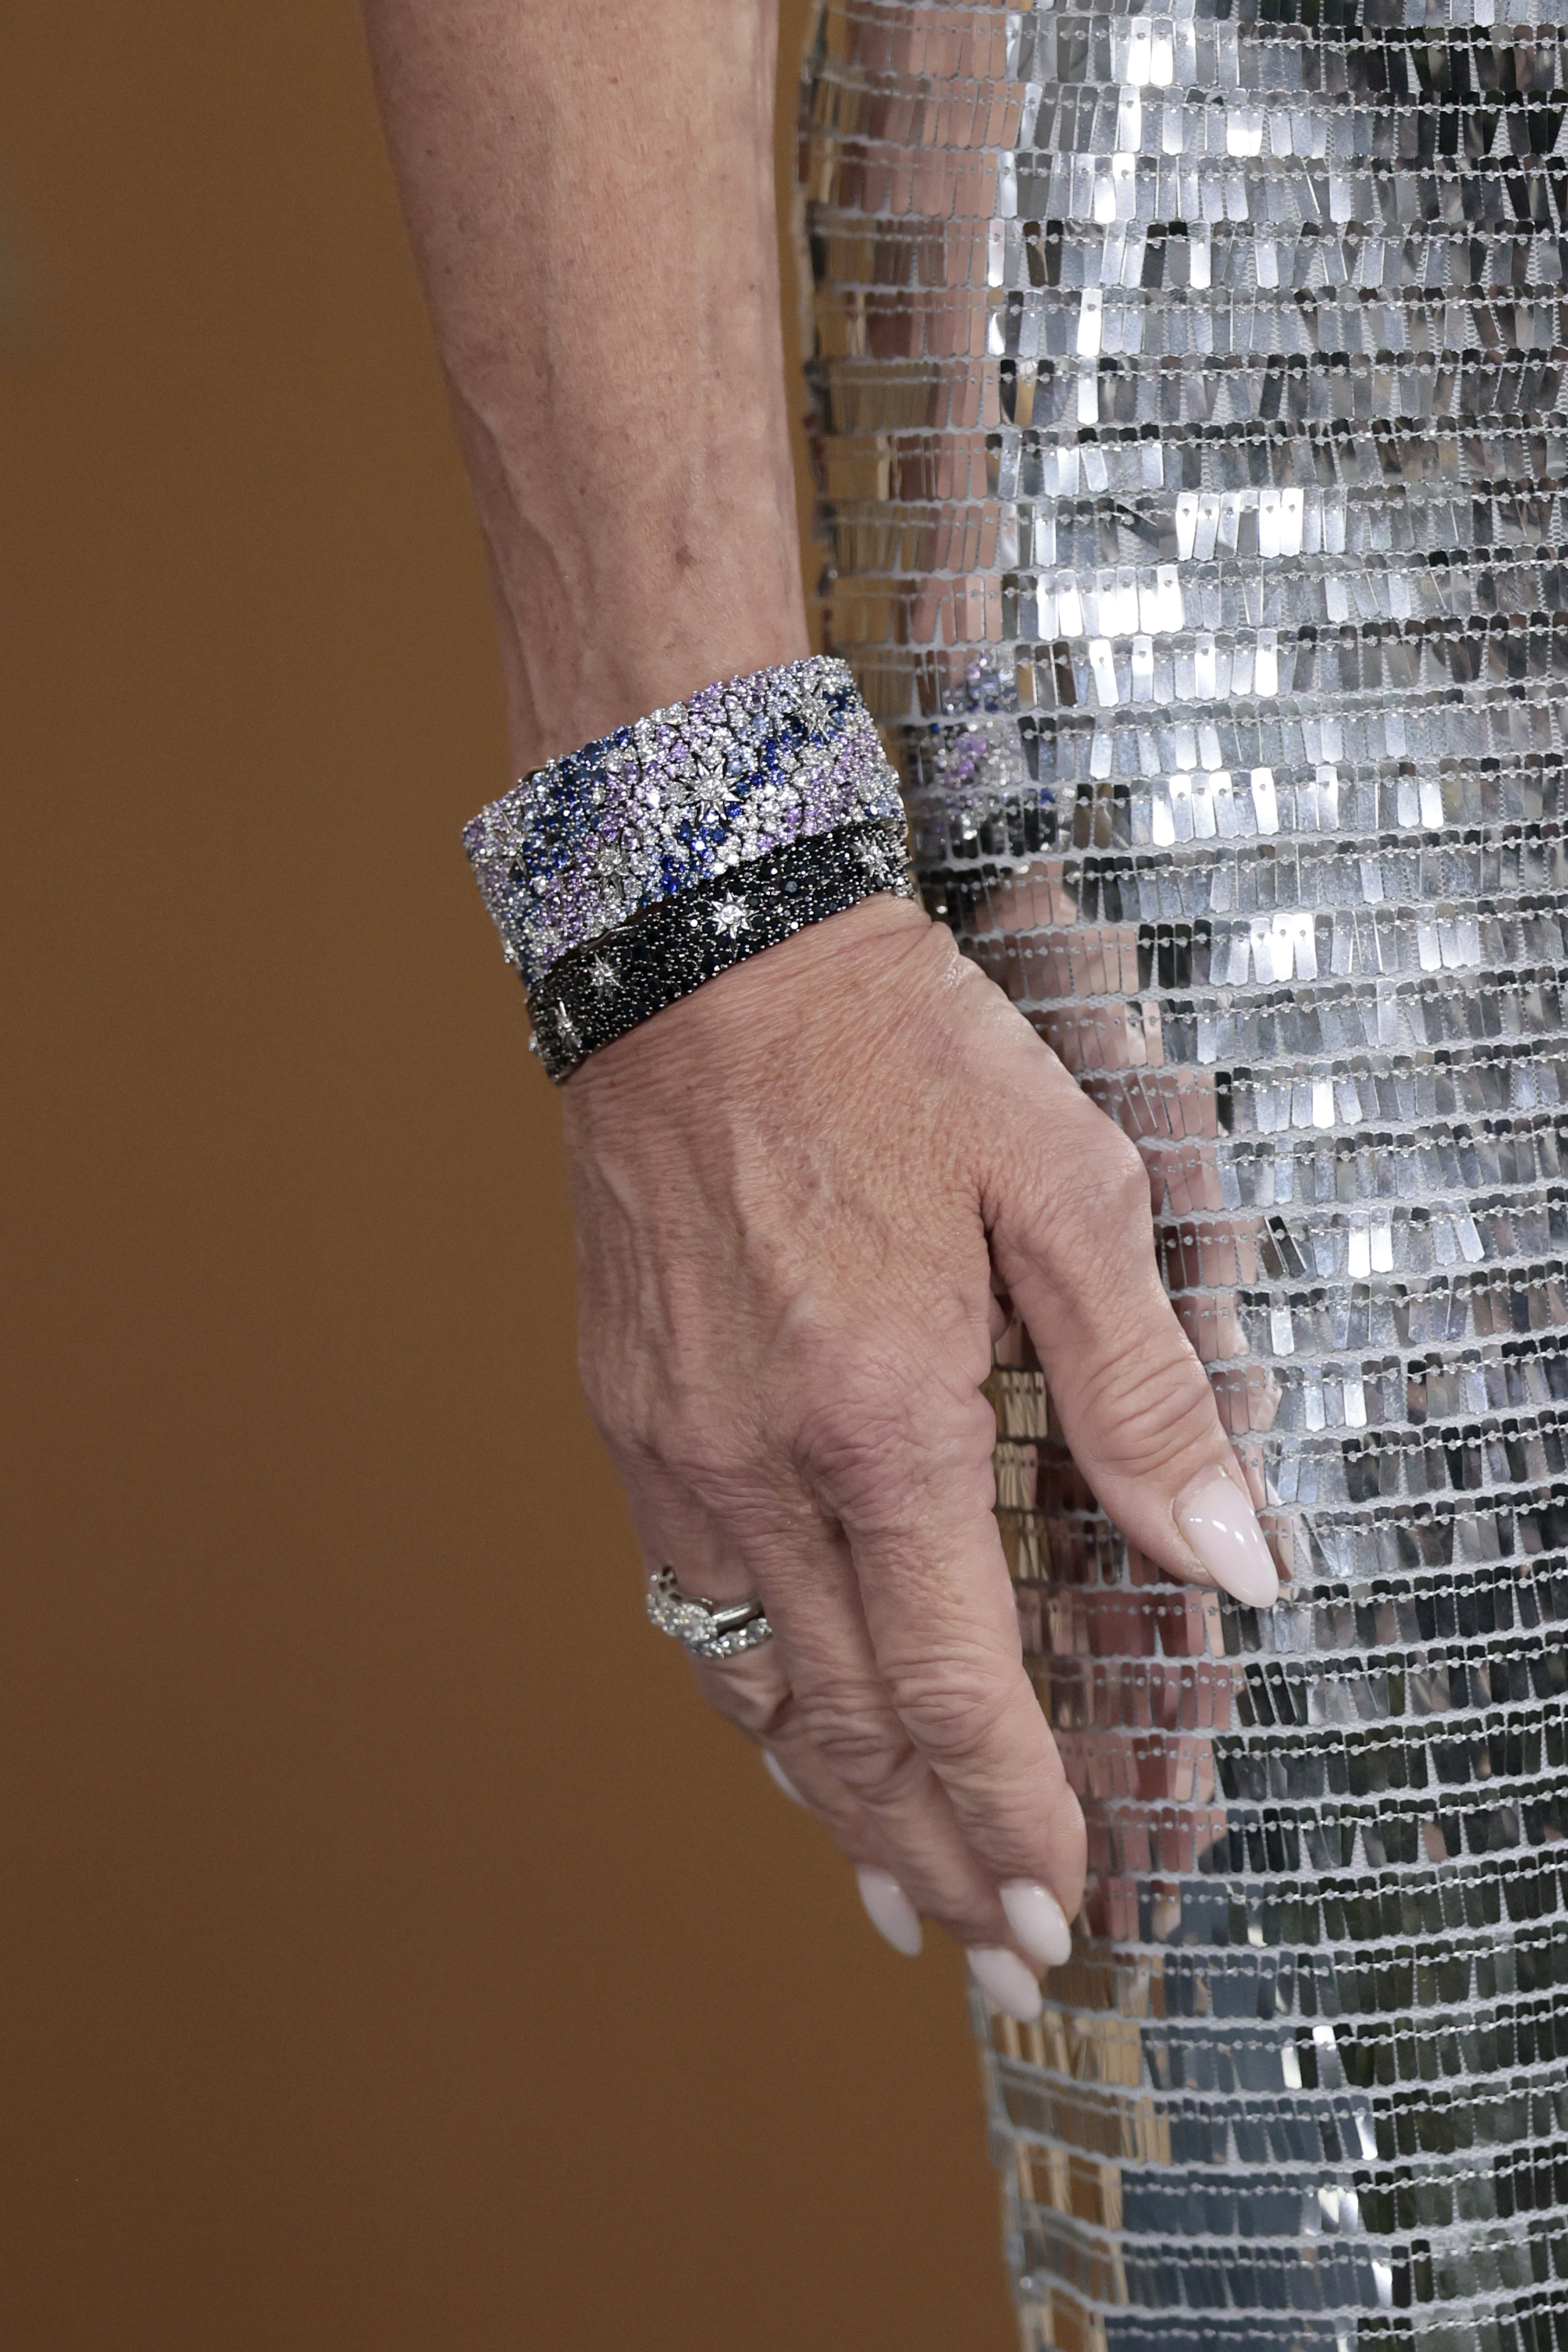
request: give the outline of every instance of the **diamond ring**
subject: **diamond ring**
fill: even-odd
[[[647,1573],[647,1606],[650,1621],[660,1631],[680,1640],[693,1657],[710,1660],[728,1660],[771,1640],[773,1632],[759,1601],[752,1597],[723,1604],[688,1596],[679,1590],[672,1566]]]

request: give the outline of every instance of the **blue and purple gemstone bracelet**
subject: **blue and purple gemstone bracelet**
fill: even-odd
[[[711,687],[540,768],[480,813],[465,830],[464,844],[509,959],[526,985],[536,1047],[552,1078],[562,1079],[589,1054],[734,963],[877,892],[915,895],[899,784],[846,663],[814,656]]]

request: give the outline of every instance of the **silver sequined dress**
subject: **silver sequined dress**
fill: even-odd
[[[901,755],[930,900],[1142,1150],[1157,1181],[1161,1263],[1237,1444],[1260,1477],[1288,1593],[1270,1618],[1154,1580],[1089,1506],[1020,1336],[996,1371],[999,1507],[1033,1674],[1089,1821],[1090,1886],[1072,1964],[1049,1979],[1044,2025],[1023,2031],[977,2007],[1025,2342],[1087,2352],[1541,2352],[1568,2346],[1568,1037],[1564,1037],[1562,783],[1568,644],[1565,0],[1201,0],[1180,12],[829,0],[805,79],[801,188],[816,287],[816,386],[828,626]]]

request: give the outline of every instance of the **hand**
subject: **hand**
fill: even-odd
[[[993,1503],[994,1418],[982,1391],[1009,1298],[1026,1322],[1078,1465],[1128,1539],[1169,1573],[1266,1604],[1278,1591],[1274,1570],[1203,1370],[1161,1287],[1152,1250],[1149,1186],[1135,1147],[1088,1101],[1020,1013],[918,908],[880,897],[732,970],[589,1059],[563,1090],[577,1240],[584,1387],[623,1478],[647,1565],[671,1564],[686,1591],[720,1601],[759,1595],[776,1638],[741,1658],[696,1669],[709,1700],[764,1747],[857,1868],[868,1911],[900,1948],[918,1949],[921,1913],[959,1937],[985,1990],[1020,2017],[1038,2013],[1037,1969],[1065,1959],[1085,1877],[1084,1824],[1027,1676]]]

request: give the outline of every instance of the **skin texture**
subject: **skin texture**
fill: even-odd
[[[1171,1515],[1173,1499],[1206,1467],[1236,1469],[1204,1372],[1160,1286],[1152,1243],[1148,1181],[1135,1149],[1086,1098],[1004,994],[956,953],[949,933],[904,903],[879,898],[736,969],[589,1060],[564,1088],[578,1248],[584,1386],[623,1476],[647,1562],[678,1561],[686,1588],[722,1600],[759,1592],[777,1634],[764,1649],[697,1672],[711,1704],[769,1747],[852,1861],[888,1869],[919,1908],[971,1944],[1014,1946],[996,1890],[1014,1880],[1046,1885],[1071,1917],[1083,1891],[1084,1827],[1027,1678],[993,1504],[994,1417],[980,1391],[1009,1297],[1026,1319],[1079,1466],[1131,1539],[1175,1575],[1207,1581]]]
[[[770,1748],[851,1862],[888,1870],[916,1906],[971,1945],[1016,1950],[997,1888],[1037,1882],[1072,1916],[1084,1883],[1084,1826],[1027,1679],[992,1501],[993,1420],[981,1391],[1008,1298],[1026,1318],[1082,1471],[1129,1538],[1167,1570],[1208,1581],[1172,1517],[1174,1498],[1205,1468],[1241,1479],[1197,1360],[1158,1284],[1143,1166],[1000,992],[914,907],[881,898],[736,968],[590,1059],[563,1090],[576,1229],[584,1386],[624,1482],[645,1559],[710,1599],[761,1594],[777,1638],[742,1659],[696,1670],[710,1703]],[[709,682],[805,649],[779,335],[771,152],[775,37],[771,9],[739,0],[367,0],[366,18],[391,147],[490,556],[518,771]]]
[[[363,11],[386,132],[489,555],[516,773],[721,678],[794,658],[807,650],[782,347],[772,152],[777,33],[773,8],[750,0],[365,0]]]

